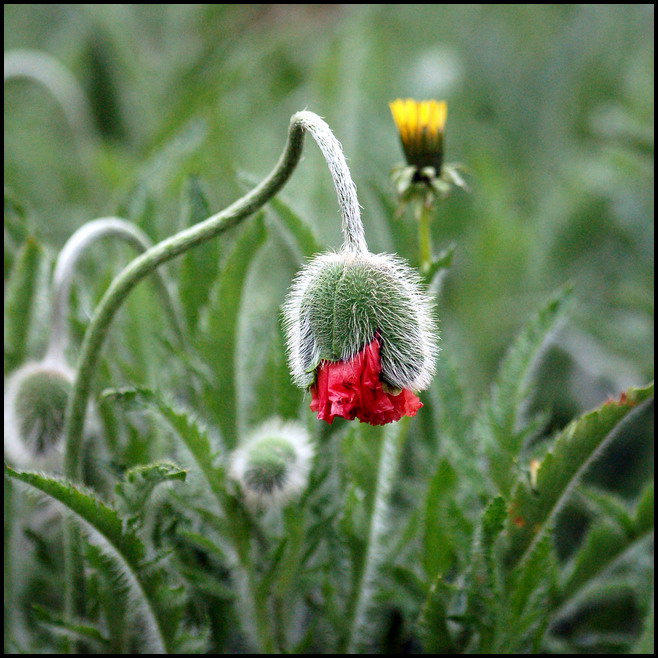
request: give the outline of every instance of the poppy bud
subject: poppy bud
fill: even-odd
[[[295,383],[304,389],[310,387],[313,398],[311,406],[319,418],[331,423],[336,415],[377,425],[395,421],[406,415],[413,416],[422,405],[413,392],[427,388],[433,376],[438,348],[430,298],[421,289],[420,276],[401,259],[394,255],[344,252],[318,255],[304,267],[293,284],[284,307],[284,319],[291,370]]]
[[[10,461],[20,466],[39,467],[51,467],[59,460],[66,407],[72,387],[73,376],[69,369],[58,361],[50,360],[27,364],[11,375],[6,384],[4,405],[5,417],[5,452]]]
[[[230,472],[232,477],[238,484],[248,504],[257,509],[284,503],[302,492],[306,487],[311,466],[313,450],[306,431],[301,425],[291,422],[284,423],[277,420],[267,422],[254,432],[233,454]]]

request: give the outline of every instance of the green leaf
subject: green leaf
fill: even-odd
[[[127,630],[126,617],[129,611],[130,593],[129,581],[116,566],[116,560],[112,557],[105,554],[102,549],[85,541],[84,556],[89,569],[90,578],[95,576],[97,580],[96,595],[109,635],[110,646],[109,653],[121,654],[126,652]]]
[[[153,653],[175,652],[179,627],[182,616],[180,592],[169,587],[163,570],[148,563],[145,546],[134,532],[130,530],[116,512],[93,495],[63,480],[34,473],[16,471],[5,465],[5,474],[42,492],[64,505],[85,528],[97,532],[109,544],[112,553],[121,565],[126,576],[133,585],[145,625],[143,639]]]
[[[236,386],[236,344],[240,310],[245,282],[250,265],[254,256],[265,241],[266,235],[262,214],[248,221],[222,267],[216,284],[211,292],[209,304],[204,315],[203,335],[199,342],[200,352],[214,372],[216,379],[212,388],[206,390],[203,397],[206,408],[210,411],[221,430],[222,436],[228,447],[236,446],[238,436],[236,419],[238,412]]]
[[[449,597],[453,593],[444,582],[442,576],[438,574],[430,588],[420,613],[417,624],[418,632],[424,653],[433,655],[458,653],[453,640],[448,626],[447,613]]]
[[[654,602],[652,596],[650,605],[645,618],[643,631],[640,637],[630,653],[635,654],[654,655],[655,650],[654,633]]]
[[[35,604],[32,607],[33,614],[36,621],[45,626],[56,635],[63,637],[67,637],[92,644],[104,654],[109,648],[109,640],[103,634],[99,628],[90,624],[82,623],[69,622],[42,606]]]
[[[269,201],[279,221],[279,226],[283,228],[298,255],[299,263],[324,249],[319,242],[311,226],[307,223],[286,204],[280,198],[276,197]]]
[[[593,487],[587,487],[583,486],[578,490],[587,503],[588,507],[592,509],[594,513],[604,519],[608,519],[615,522],[624,533],[629,534],[633,534],[635,524],[627,505],[625,501],[618,496],[609,492],[599,490]]]
[[[515,490],[509,510],[508,532],[510,540],[507,561],[510,566],[518,563],[529,555],[566,501],[585,470],[611,439],[614,428],[642,402],[653,397],[653,383],[643,388],[633,388],[622,394],[619,401],[610,400],[598,408],[571,422],[558,437],[552,450],[544,458],[537,473],[537,480],[534,488],[524,479],[520,480]]]
[[[187,325],[192,333],[196,333],[199,314],[208,302],[211,290],[219,270],[220,249],[221,239],[213,239],[186,252],[181,261],[179,276],[179,286],[180,296]],[[208,218],[212,214],[201,183],[197,177],[191,177],[187,184],[182,212],[182,226],[191,226]]]
[[[564,288],[556,293],[542,309],[534,316],[517,337],[502,362],[490,395],[485,401],[476,421],[476,427],[484,442],[490,466],[491,477],[503,495],[509,496],[516,478],[516,462],[523,445],[525,435],[520,426],[522,406],[528,395],[528,379],[534,365],[551,332],[564,313],[567,304],[571,296],[571,288]]]
[[[504,527],[506,515],[506,507],[504,499],[500,496],[491,500],[483,512],[480,523],[476,530],[472,548],[470,566],[466,581],[467,604],[466,617],[472,619],[479,632],[479,648],[481,653],[489,653],[492,646],[497,616],[503,612],[500,608],[502,596],[494,552],[496,541]]]
[[[633,520],[636,534],[640,534],[654,528],[654,483],[650,482],[643,491],[636,507]]]
[[[111,399],[133,408],[137,405],[154,410],[163,418],[172,429],[192,456],[204,477],[210,490],[219,501],[223,500],[225,495],[224,484],[225,476],[223,468],[215,464],[217,456],[212,448],[210,440],[206,432],[189,412],[176,409],[157,394],[149,389],[137,388],[107,390],[103,393],[101,400]]]
[[[117,506],[120,513],[137,521],[142,518],[148,500],[156,486],[165,482],[178,480],[183,482],[186,478],[187,472],[172,464],[166,463],[157,463],[144,466],[133,467],[124,474],[122,481],[115,485],[115,494],[117,498]]]
[[[626,511],[626,518],[622,524],[617,522],[620,510],[615,507],[614,523],[605,518],[596,521],[589,530],[581,545],[565,569],[559,600],[561,608],[578,594],[588,585],[621,559],[650,534],[654,527],[653,502],[653,482],[645,488],[632,514]]]
[[[6,372],[13,370],[25,360],[27,351],[27,341],[32,323],[34,303],[39,279],[39,271],[43,256],[43,248],[30,236],[22,247],[14,263],[6,289],[4,309],[5,357],[5,368]]]
[[[19,246],[24,244],[27,239],[29,234],[25,219],[25,210],[19,201],[15,199],[13,193],[5,185],[4,193],[4,274],[6,281],[15,261],[15,256]]]
[[[446,248],[442,250],[432,261],[429,268],[424,276],[425,283],[429,286],[433,288],[437,286],[439,277],[443,272],[451,267],[453,262],[456,245],[455,243],[450,243]]]
[[[430,482],[425,503],[425,512],[423,542],[423,566],[428,577],[432,578],[445,573],[451,566],[455,558],[454,524],[451,512],[451,504],[458,480],[456,471],[447,460],[442,459],[439,463]]]

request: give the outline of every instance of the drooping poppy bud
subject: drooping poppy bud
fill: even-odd
[[[397,421],[404,415],[413,416],[422,405],[413,392],[427,389],[433,376],[438,349],[431,302],[422,289],[418,274],[397,257],[385,254],[343,253],[318,255],[300,272],[289,293],[284,309],[284,318],[291,369],[295,383],[303,388],[310,388],[312,395],[311,407],[321,419],[331,423],[335,415],[376,425]]]
[[[233,453],[230,471],[231,476],[239,485],[241,491],[250,506],[256,508],[276,506],[287,502],[304,491],[307,485],[313,454],[313,449],[306,431],[299,423],[270,420],[261,426],[245,440],[244,444]]]
[[[431,302],[422,287],[420,276],[396,255],[369,253],[355,187],[340,144],[324,121],[313,113],[303,112],[296,115],[320,146],[332,175],[341,213],[344,242],[340,252],[319,254],[303,267],[289,291],[283,310],[290,367],[295,384],[312,392],[311,407],[321,419],[331,423],[336,415],[377,425],[399,420],[403,415],[413,416],[422,405],[413,392],[427,388],[431,381],[438,349]]]
[[[5,424],[5,453],[11,462],[22,467],[45,468],[54,468],[61,457],[62,439],[66,406],[72,389],[73,373],[60,362],[48,359],[40,362],[26,364],[11,375],[6,383],[4,400]]]

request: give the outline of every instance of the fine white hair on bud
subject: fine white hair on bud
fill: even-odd
[[[278,419],[271,419],[260,426],[248,436],[240,447],[234,451],[231,458],[230,475],[238,484],[247,503],[251,508],[260,509],[279,506],[301,494],[307,486],[314,452],[308,433],[301,424],[294,422],[284,422]]]
[[[4,445],[5,455],[11,463],[23,467],[52,469],[57,467],[61,459],[63,432],[66,407],[73,383],[73,373],[63,362],[53,359],[47,359],[42,361],[27,363],[10,375],[6,382],[4,400],[4,426],[5,432]]]
[[[353,253],[344,251],[319,254],[303,267],[293,283],[283,307],[283,316],[290,367],[295,384],[306,389],[313,383],[316,369],[321,361],[348,361],[377,336],[381,350],[381,380],[394,389],[424,390],[429,386],[435,371],[435,363],[438,352],[438,338],[431,299],[423,288],[420,277],[404,260],[391,254]]]

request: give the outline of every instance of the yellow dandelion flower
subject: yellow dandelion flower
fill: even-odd
[[[427,167],[433,167],[436,176],[440,176],[443,162],[444,140],[444,131],[447,118],[447,105],[446,101],[429,100],[425,101],[418,101],[411,99],[397,99],[389,104],[395,122],[398,130],[408,165],[416,167],[418,172]]]

